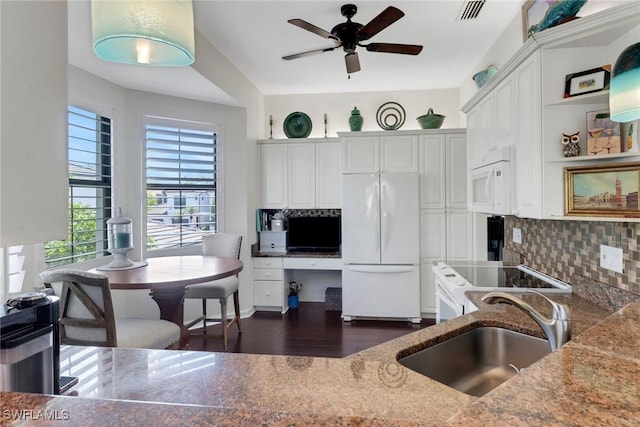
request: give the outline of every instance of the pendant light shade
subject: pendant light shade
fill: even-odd
[[[161,66],[186,66],[194,63],[195,55],[193,9],[192,0],[92,0],[91,8],[92,18],[93,48],[97,56],[106,61],[130,64],[139,64]]]
[[[617,122],[629,122],[640,118],[640,42],[627,47],[620,55],[616,61],[612,73],[610,84],[610,119]]]

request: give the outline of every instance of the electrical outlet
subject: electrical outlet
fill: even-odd
[[[514,243],[521,244],[522,242],[522,236],[521,229],[519,228],[513,228],[513,239],[512,239]]]
[[[613,271],[620,273],[624,272],[623,271],[623,251],[621,248],[617,248],[604,245],[600,245],[600,267]]]

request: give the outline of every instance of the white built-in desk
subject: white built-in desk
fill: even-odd
[[[304,285],[299,295],[300,301],[307,301],[320,302],[324,301],[325,290],[329,287],[341,287],[342,260],[340,254],[290,252],[286,253],[254,253],[252,258],[254,271],[254,306],[257,311],[279,311],[284,314],[288,309],[288,290],[290,281],[295,281]]]

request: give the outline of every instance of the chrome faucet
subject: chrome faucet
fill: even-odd
[[[483,296],[481,300],[489,304],[504,303],[510,304],[520,309],[529,315],[542,329],[547,337],[552,351],[555,351],[571,339],[571,330],[570,313],[569,308],[565,305],[551,300],[539,292],[531,290],[525,291],[534,293],[542,297],[551,304],[553,308],[552,319],[548,319],[541,314],[530,305],[521,299],[511,294],[503,292],[491,292]]]

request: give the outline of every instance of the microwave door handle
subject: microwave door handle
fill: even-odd
[[[489,202],[489,203],[493,204],[494,200],[492,196],[492,190],[493,184],[494,170],[492,166],[489,171],[485,185],[486,197]]]

